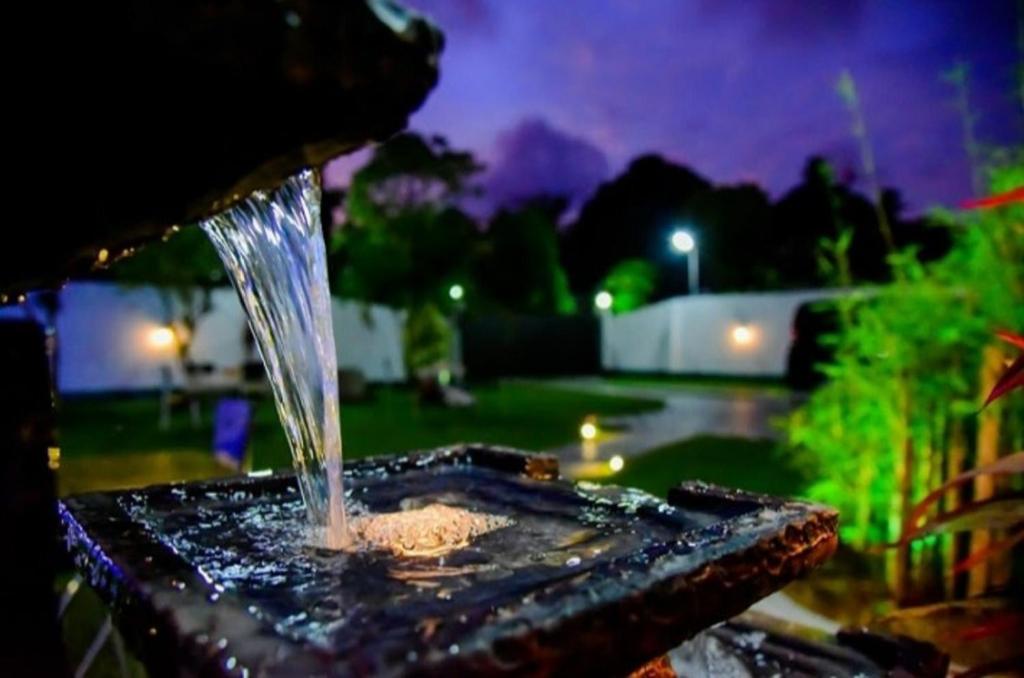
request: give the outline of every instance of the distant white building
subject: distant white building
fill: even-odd
[[[804,303],[839,296],[845,291],[833,289],[746,293],[702,294],[672,298],[622,315],[606,315],[602,317],[602,366],[605,370],[692,374],[780,377],[785,375],[794,317],[798,308]]]
[[[66,285],[60,292],[60,308],[56,324],[59,344],[57,374],[58,388],[63,393],[151,390],[161,386],[161,368],[170,367],[176,379],[180,381],[179,367],[173,355],[173,346],[161,344],[159,331],[164,321],[163,310],[158,292],[148,287],[126,288],[113,283],[78,282]],[[371,382],[404,382],[405,376],[401,338],[404,314],[387,307],[334,299],[332,311],[339,367],[359,369]],[[193,339],[192,358],[195,362],[210,364],[217,370],[240,368],[245,359],[246,322],[243,310],[233,289],[225,288],[213,292],[213,309],[201,319]],[[31,298],[25,304],[0,308],[0,317],[32,317]]]

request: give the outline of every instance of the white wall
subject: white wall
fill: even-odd
[[[673,298],[623,315],[602,317],[602,366],[608,370],[763,376],[784,376],[794,314],[801,303],[843,294],[841,290],[809,290],[787,292],[712,294]],[[59,350],[58,383],[62,393],[159,388],[161,366],[173,363],[167,354],[154,350],[147,340],[149,331],[161,325],[164,316],[158,293],[152,288],[126,289],[112,283],[72,283],[63,288],[58,323]],[[393,382],[405,380],[401,338],[404,315],[390,308],[333,299],[332,312],[339,366],[360,369],[370,381]],[[213,310],[202,319],[194,340],[194,360],[225,368],[239,367],[243,359],[244,314],[233,290],[226,288],[213,293]],[[730,336],[735,326],[746,325],[756,334],[749,346],[737,346]],[[0,308],[0,317],[21,317],[30,313],[31,300],[25,305]]]
[[[154,389],[160,386],[160,367],[174,362],[167,353],[153,348],[148,340],[149,333],[163,323],[164,315],[158,292],[150,287],[126,289],[114,283],[70,283],[60,292],[61,308],[57,317],[58,355],[58,386],[63,393]],[[389,308],[333,299],[332,313],[339,367],[358,368],[370,381],[391,382],[405,380],[401,342],[403,315]],[[213,364],[218,369],[239,367],[244,359],[245,316],[235,292],[227,288],[214,291],[212,311],[204,316],[195,332],[192,356],[196,362]],[[0,318],[32,316],[31,299],[25,304],[0,309]]]
[[[784,292],[709,294],[672,298],[623,315],[602,317],[602,365],[606,370],[783,377],[791,338],[792,322],[798,307],[805,302],[837,296],[841,290],[803,290]],[[739,345],[732,338],[733,329],[741,324],[753,332],[753,340],[747,345]]]

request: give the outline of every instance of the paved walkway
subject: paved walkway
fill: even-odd
[[[663,409],[642,414],[602,418],[599,423],[604,433],[598,441],[579,441],[547,451],[558,456],[563,473],[571,477],[586,466],[605,461],[616,455],[626,458],[639,455],[657,447],[702,435],[713,435],[758,439],[778,437],[779,433],[772,421],[791,411],[796,403],[796,396],[783,392],[745,387],[689,387],[677,385],[656,386],[619,384],[595,378],[579,378],[543,382],[550,386],[607,395],[658,399],[664,402]]]

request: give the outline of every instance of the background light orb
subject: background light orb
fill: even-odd
[[[613,297],[608,291],[600,291],[595,296],[594,302],[596,307],[601,310],[606,310],[610,309],[613,303]]]
[[[738,325],[733,327],[730,333],[731,338],[734,344],[738,346],[750,346],[756,341],[756,334],[754,328],[748,325]]]
[[[670,239],[671,246],[677,251],[681,253],[688,253],[694,250],[696,243],[692,234],[685,230],[680,229],[673,232]]]
[[[580,435],[583,440],[593,440],[597,435],[597,428],[595,424],[591,422],[585,422],[580,427]]]
[[[624,461],[623,457],[619,455],[614,455],[609,461],[609,467],[612,472],[617,472],[621,471],[624,467]]]
[[[452,284],[449,289],[449,296],[453,301],[457,301],[461,300],[464,296],[464,289],[462,285],[458,284]]]
[[[170,327],[164,326],[151,328],[147,336],[147,341],[150,347],[154,349],[161,350],[167,349],[173,346],[176,340],[174,332]]]

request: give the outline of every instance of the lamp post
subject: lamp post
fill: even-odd
[[[699,290],[699,254],[696,239],[690,231],[681,228],[674,230],[670,237],[670,244],[673,250],[678,253],[686,255],[687,259],[688,285],[688,294],[696,294]]]
[[[448,290],[448,295],[453,304],[454,309],[452,319],[453,332],[452,336],[451,357],[452,370],[445,370],[441,372],[448,372],[448,376],[439,375],[443,386],[447,386],[451,378],[451,372],[455,373],[460,380],[464,372],[463,365],[463,353],[461,333],[461,315],[465,307],[465,288],[460,283],[452,283]]]

